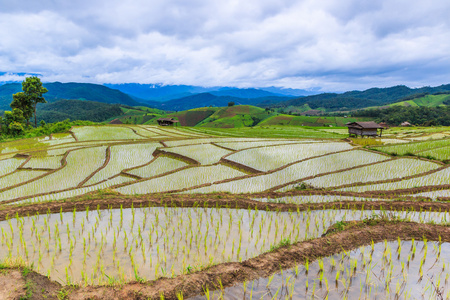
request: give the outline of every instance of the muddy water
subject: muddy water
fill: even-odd
[[[449,259],[450,255],[450,244],[446,243],[414,241],[400,241],[401,249],[398,242],[377,243],[373,246],[362,247],[350,252],[344,252],[310,263],[307,270],[304,264],[290,270],[286,270],[269,277],[237,285],[224,290],[212,292],[210,299],[218,299],[222,297],[226,299],[367,299],[439,299],[437,293],[441,293],[444,299],[448,299],[450,295],[449,277],[450,271]],[[205,296],[198,296],[191,299],[205,299]],[[339,276],[336,281],[336,275],[339,271]]]
[[[43,215],[27,217],[0,222],[1,235],[0,248],[0,259],[11,257],[20,257],[34,265],[35,270],[61,283],[76,283],[97,284],[118,281],[122,282],[142,278],[150,280],[163,276],[168,277],[196,270],[209,265],[230,261],[239,261],[256,256],[268,250],[283,239],[288,239],[292,242],[318,237],[332,224],[341,220],[358,220],[369,217],[380,212],[376,211],[329,210],[306,212],[274,212],[228,209],[178,208],[151,208],[103,210]],[[424,213],[408,214],[411,219],[424,222],[446,223],[450,218],[448,213]]]

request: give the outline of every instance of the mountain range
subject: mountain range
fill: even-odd
[[[84,83],[65,83],[55,82],[43,84],[49,91],[43,96],[51,103],[61,100],[78,100],[130,106],[142,106],[155,108],[167,111],[182,111],[202,107],[221,107],[226,106],[231,102],[237,105],[252,105],[264,108],[275,108],[286,111],[295,108],[293,112],[298,113],[310,110],[317,112],[348,111],[370,107],[381,107],[427,95],[450,93],[450,84],[433,87],[411,88],[402,85],[386,88],[373,88],[362,91],[351,91],[343,93],[324,93],[312,95],[306,95],[311,92],[300,90],[276,88],[244,88],[217,87],[205,88],[196,86],[178,85],[149,85],[135,84],[103,85]],[[8,83],[0,86],[0,110],[9,110],[13,94],[21,91],[21,83]],[[45,106],[49,104],[39,105],[39,109],[46,110]]]
[[[217,96],[228,96],[242,98],[258,98],[272,96],[281,96],[296,97],[317,94],[318,92],[313,90],[311,91],[299,89],[295,89],[274,87],[252,88],[218,87],[206,87],[183,85],[142,84],[132,83],[128,83],[126,84],[104,84],[105,86],[119,90],[141,101],[166,101],[190,96],[202,93],[210,93]]]

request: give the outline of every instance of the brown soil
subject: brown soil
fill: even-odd
[[[25,280],[23,279],[22,274],[19,270],[1,270],[0,277],[0,300],[13,299],[19,299],[27,294],[26,293]]]
[[[78,211],[86,210],[87,206],[90,210],[96,209],[122,208],[155,206],[180,207],[221,207],[241,209],[253,209],[271,211],[297,211],[332,209],[359,209],[374,210],[383,209],[387,210],[434,211],[449,211],[450,203],[441,202],[422,201],[412,197],[403,197],[397,200],[386,196],[386,200],[370,201],[341,201],[318,203],[291,204],[264,202],[253,200],[251,198],[273,198],[305,194],[310,196],[312,192],[304,193],[300,192],[284,193],[245,194],[237,195],[224,193],[210,194],[152,194],[140,196],[123,196],[112,191],[108,194],[89,194],[67,200],[55,201],[33,204],[13,205],[6,207],[0,205],[0,221],[17,216],[48,213],[71,212],[74,208]],[[329,193],[317,190],[316,195],[327,195],[360,196],[350,193]]]

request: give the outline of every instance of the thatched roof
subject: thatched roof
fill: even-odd
[[[156,121],[160,122],[158,121],[166,122],[170,122],[175,123],[179,122],[179,121],[173,118],[160,118]]]
[[[346,124],[345,125],[345,126],[354,128],[363,129],[382,129],[385,127],[381,126],[375,122],[371,121],[368,122],[350,122]]]

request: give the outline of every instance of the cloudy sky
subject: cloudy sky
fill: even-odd
[[[342,91],[403,84],[413,87],[450,83],[450,1],[446,0],[181,0],[75,0],[71,1],[55,0],[0,0],[0,75],[0,81],[21,80],[17,73],[41,74],[44,81],[111,83],[151,83],[251,87],[275,86],[328,91]]]

